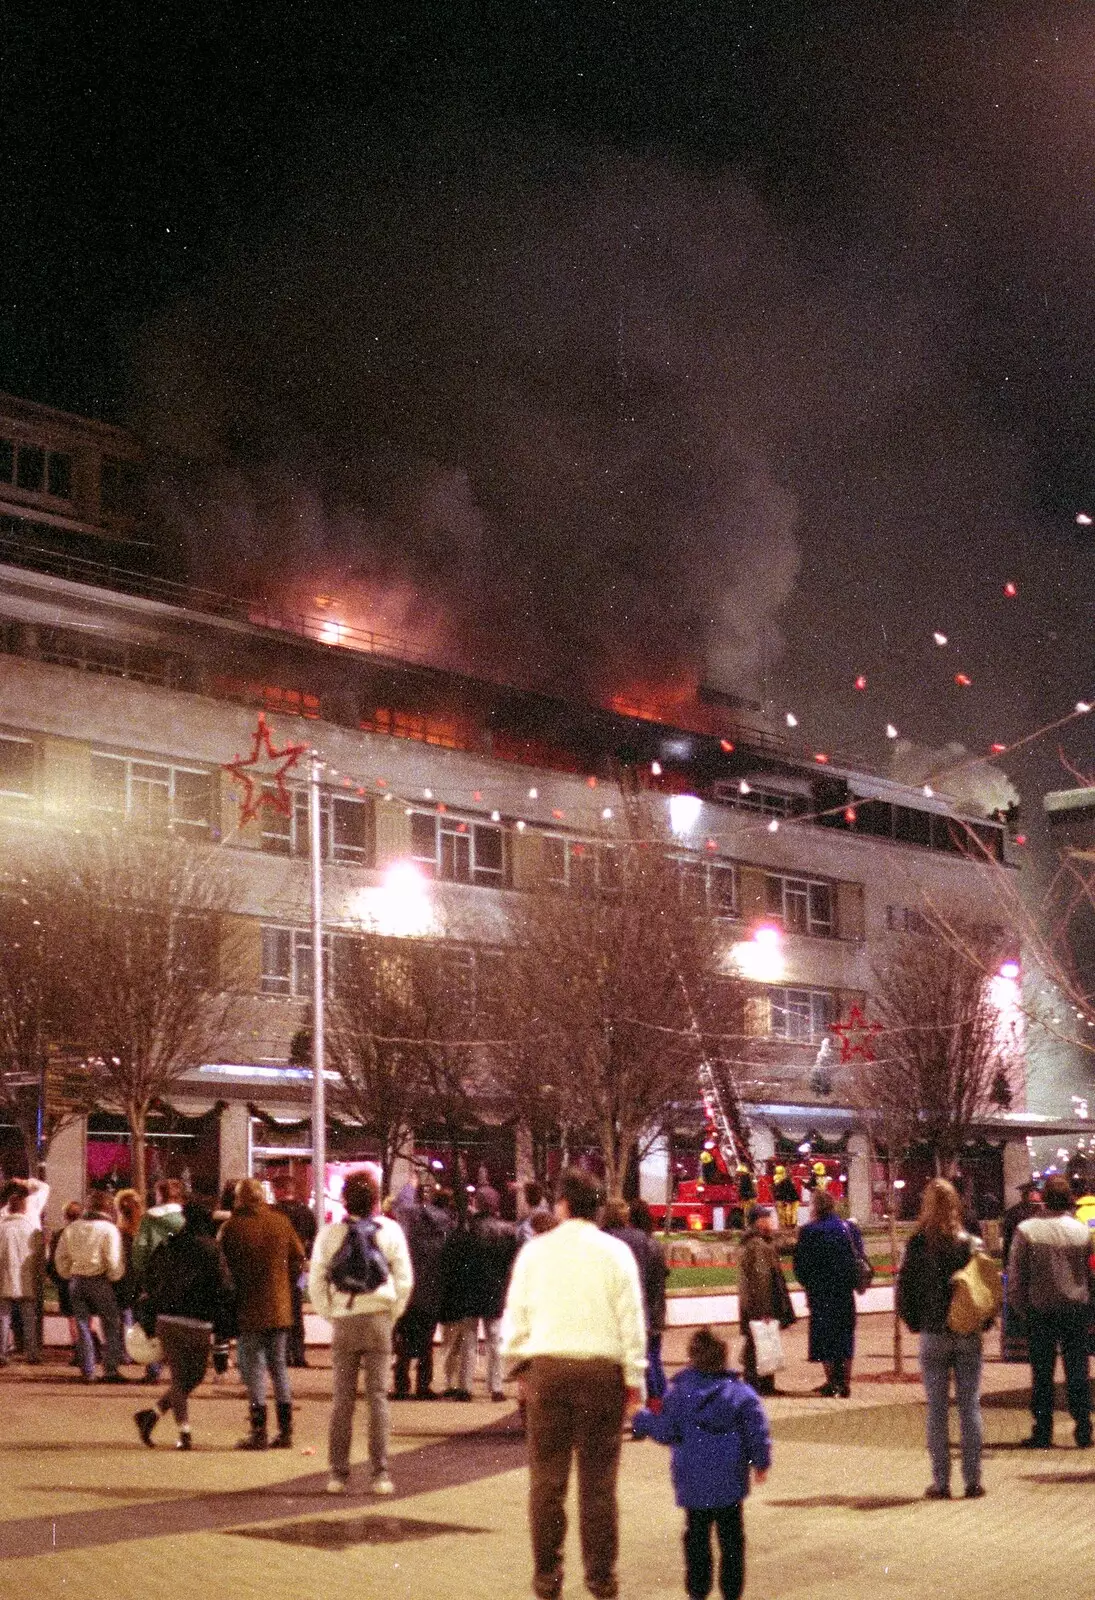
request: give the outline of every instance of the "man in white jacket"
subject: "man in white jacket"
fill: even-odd
[[[58,1276],[69,1280],[72,1311],[77,1324],[80,1361],[84,1382],[95,1381],[95,1354],[91,1331],[92,1317],[98,1315],[103,1332],[105,1382],[124,1383],[119,1369],[123,1356],[121,1317],[113,1286],[124,1274],[123,1248],[120,1233],[112,1219],[113,1203],[108,1191],[92,1191],[83,1217],[63,1229],[54,1260]]]
[[[396,1222],[379,1213],[379,1186],[370,1171],[354,1171],[346,1180],[342,1198],[348,1214],[347,1222],[328,1224],[317,1234],[309,1272],[309,1297],[314,1310],[332,1323],[333,1402],[329,1433],[329,1493],[345,1493],[350,1475],[350,1452],[359,1367],[364,1364],[369,1413],[369,1450],[373,1494],[390,1496],[395,1490],[388,1469],[389,1418],[388,1387],[393,1327],[407,1306],[413,1284],[411,1261],[404,1232]],[[388,1276],[374,1291],[351,1295],[336,1288],[330,1281],[330,1266],[355,1220],[374,1219],[376,1245],[388,1265]]]
[[[563,1581],[562,1553],[566,1526],[565,1499],[572,1458],[577,1457],[580,1534],[587,1589],[601,1600],[616,1597],[618,1529],[616,1489],[623,1417],[642,1403],[646,1364],[646,1336],[641,1288],[635,1257],[626,1243],[599,1230],[595,1223],[599,1194],[595,1180],[573,1167],[562,1172],[556,1209],[560,1225],[526,1242],[515,1260],[504,1313],[503,1345],[526,1406],[530,1482],[529,1513],[534,1565],[533,1589],[539,1600],[557,1600]]]

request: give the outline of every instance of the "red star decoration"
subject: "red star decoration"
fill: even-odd
[[[842,1064],[858,1059],[869,1062],[876,1059],[872,1040],[882,1031],[882,1025],[876,1021],[868,1021],[858,1005],[852,1005],[847,1020],[832,1025],[831,1032],[840,1038],[841,1049],[840,1060]]]
[[[246,759],[237,758],[222,766],[243,788],[240,817],[241,825],[255,818],[265,805],[284,815],[290,816],[292,801],[285,777],[309,747],[303,744],[288,744],[279,748],[273,744],[264,713],[259,712],[250,754]],[[245,769],[258,767],[263,751],[270,762],[280,763],[272,773],[254,775]],[[271,795],[263,787],[263,780],[273,780],[274,791]]]

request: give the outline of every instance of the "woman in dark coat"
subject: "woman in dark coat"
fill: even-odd
[[[179,1431],[177,1449],[191,1449],[188,1399],[205,1374],[214,1337],[225,1337],[230,1332],[233,1313],[233,1284],[221,1249],[215,1238],[215,1224],[207,1208],[190,1201],[183,1208],[184,1226],[169,1236],[150,1258],[146,1276],[147,1305],[141,1311],[146,1328],[152,1320],[171,1373],[171,1384],[155,1405],[137,1412],[134,1419],[143,1443],[152,1448],[152,1433],[160,1416],[172,1409]]]
[[[920,1365],[927,1401],[927,1440],[933,1480],[925,1495],[932,1500],[949,1499],[951,1465],[948,1421],[950,1376],[953,1370],[960,1427],[962,1465],[966,1497],[979,1498],[984,1492],[981,1480],[982,1428],[980,1393],[982,1366],[982,1333],[954,1334],[948,1327],[953,1275],[967,1265],[978,1242],[964,1230],[960,1197],[947,1180],[933,1179],[925,1189],[917,1228],[909,1239],[897,1282],[897,1307],[902,1320],[920,1339]]]
[[[794,1271],[807,1296],[809,1312],[808,1359],[823,1363],[826,1379],[816,1392],[825,1396],[850,1397],[851,1364],[854,1354],[856,1310],[854,1297],[859,1275],[859,1260],[863,1252],[862,1238],[854,1223],[844,1223],[836,1213],[835,1202],[829,1191],[818,1188],[812,1195],[812,1221],[802,1227],[794,1253]]]

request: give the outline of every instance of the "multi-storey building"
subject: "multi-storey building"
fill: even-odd
[[[30,830],[132,820],[232,853],[237,890],[233,924],[248,989],[235,1036],[222,1061],[194,1063],[153,1134],[190,1143],[190,1159],[228,1177],[252,1170],[273,1150],[306,1149],[309,1072],[289,1059],[309,1001],[312,957],[305,788],[296,786],[288,817],[265,809],[246,823],[226,764],[249,749],[262,710],[277,741],[304,742],[323,759],[324,924],[332,943],[363,928],[448,939],[454,963],[467,965],[506,939],[507,907],[535,881],[613,883],[613,846],[629,836],[622,773],[640,771],[680,859],[682,892],[707,904],[750,988],[739,1076],[759,1160],[802,1145],[841,1148],[851,1160],[854,1205],[868,1206],[866,1149],[830,1027],[866,1001],[881,940],[914,926],[926,902],[971,919],[993,920],[994,899],[984,880],[983,852],[1006,867],[1009,846],[1001,824],[957,816],[943,797],[858,771],[823,752],[793,751],[778,737],[710,704],[687,729],[480,681],[389,654],[335,620],[326,596],[314,618],[278,619],[153,578],[98,572],[22,526],[0,571],[0,835],[10,864]],[[110,464],[137,460],[121,433],[11,404],[11,497],[33,522],[68,517],[84,538],[107,537]],[[52,1160],[62,1198],[121,1154],[121,1121],[102,1113],[60,1136]],[[487,1106],[478,1151],[496,1173],[517,1161],[513,1130],[493,1127]],[[1019,1141],[1000,1178],[1009,1182],[1023,1161],[1022,1084],[1015,1084],[1011,1133]],[[422,892],[392,887],[390,871],[405,861],[417,865]],[[332,1153],[362,1154],[361,1130],[332,1130]],[[653,1160],[643,1172],[647,1186],[665,1186]]]

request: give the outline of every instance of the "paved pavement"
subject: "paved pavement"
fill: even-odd
[[[139,1445],[131,1414],[153,1392],[143,1385],[84,1387],[60,1364],[31,1370],[13,1364],[0,1374],[0,1596],[90,1600],[252,1600],[524,1600],[528,1593],[524,1452],[513,1403],[393,1405],[395,1499],[381,1503],[368,1497],[363,1467],[354,1478],[358,1493],[340,1502],[324,1494],[329,1371],[296,1372],[297,1438],[293,1451],[237,1455],[230,1446],[244,1430],[246,1408],[238,1382],[204,1383],[194,1404],[195,1450],[174,1452],[172,1422],[161,1423],[154,1452]],[[1058,1416],[1059,1449],[1031,1456],[1017,1445],[1029,1430],[1025,1368],[986,1365],[986,1499],[929,1504],[921,1498],[928,1479],[920,1385],[888,1380],[890,1318],[861,1318],[857,1376],[849,1403],[807,1396],[820,1371],[805,1364],[802,1325],[791,1336],[792,1363],[780,1382],[796,1394],[770,1401],[776,1461],[768,1482],[748,1502],[748,1596],[822,1600],[885,1596],[898,1600],[1084,1594],[1095,1588],[1095,1459],[1073,1451],[1068,1416]],[[666,1450],[628,1441],[623,1451],[621,1595],[663,1600],[682,1595],[679,1514],[672,1502]],[[567,1600],[584,1594],[573,1533],[568,1544]],[[669,1359],[682,1357],[684,1334],[671,1334]],[[361,1460],[364,1426],[355,1441]]]

